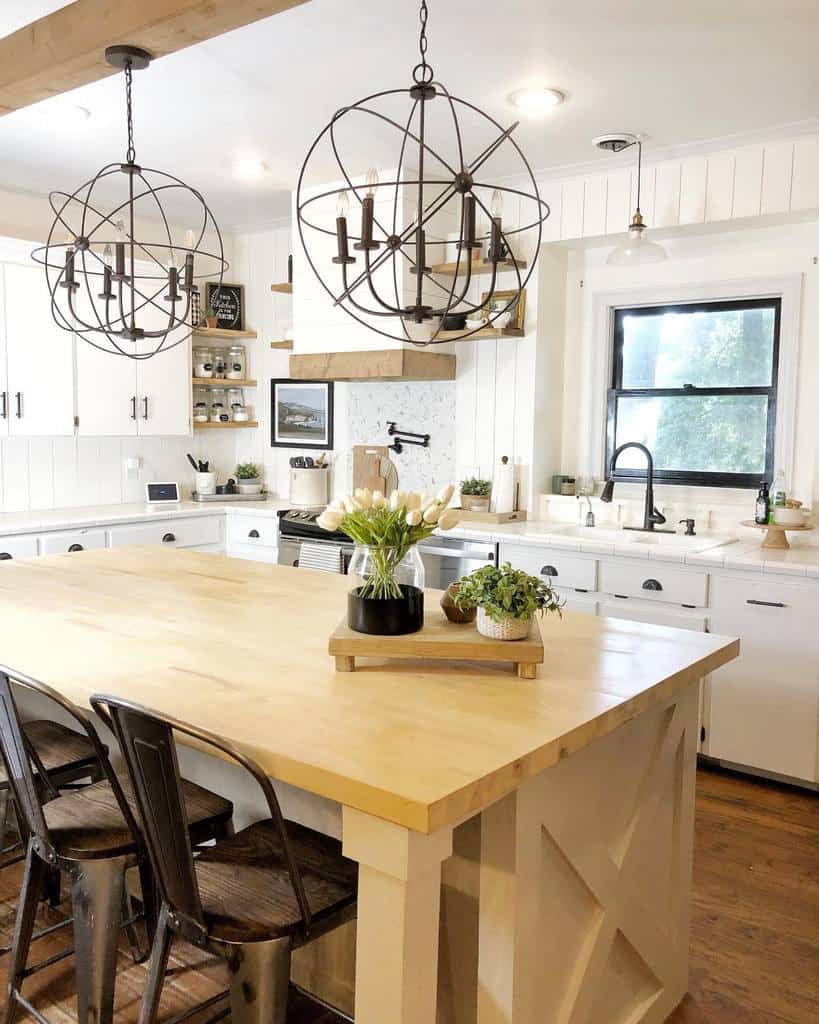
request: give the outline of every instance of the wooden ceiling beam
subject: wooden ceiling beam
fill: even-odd
[[[0,116],[42,100],[116,73],[105,61],[104,52],[108,45],[129,44],[148,50],[154,57],[161,57],[299,5],[310,0],[76,0],[67,6],[28,25],[0,40]]]

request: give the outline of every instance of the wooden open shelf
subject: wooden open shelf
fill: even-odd
[[[230,422],[221,423],[194,423],[194,430],[221,429],[235,429],[258,428],[258,421],[236,422]]]
[[[285,282],[281,283],[275,283],[271,285],[271,291],[280,294],[292,294],[293,287],[292,282]]]
[[[194,337],[211,338],[257,339],[258,335],[255,330],[233,330],[217,328],[197,327],[192,332]]]
[[[433,265],[430,269],[433,274],[447,275],[452,276],[465,274],[468,263],[463,261],[459,264],[455,262]],[[504,260],[498,262],[498,271],[513,270],[516,264],[520,271],[527,269],[527,262],[523,260]],[[493,264],[472,260],[470,265],[472,275],[483,275],[491,273]]]
[[[307,380],[361,381],[366,380],[398,381],[455,380],[456,359],[454,355],[407,348],[396,348],[385,350],[320,353],[291,354],[289,362],[291,379]]]
[[[436,337],[435,341],[450,340],[461,338],[464,341],[478,340],[484,338],[519,338],[525,336],[525,330],[517,328],[504,328],[500,329],[492,327],[486,327],[478,330],[466,337],[462,337],[464,331],[441,331]]]
[[[249,388],[257,386],[257,381],[253,379],[241,379],[241,380],[222,378],[198,378],[194,377],[192,380],[193,385],[197,387],[212,388]]]
[[[293,343],[293,339],[283,339],[285,340],[270,342],[270,348],[276,350],[293,350],[294,345]]]

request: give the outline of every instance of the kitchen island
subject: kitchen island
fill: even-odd
[[[545,661],[534,680],[519,679],[503,667],[466,663],[365,662],[353,673],[336,673],[326,640],[345,609],[346,578],[186,551],[132,547],[8,562],[0,575],[0,664],[51,684],[80,706],[97,691],[125,696],[222,735],[254,757],[273,778],[341,805],[344,853],[360,863],[355,1012],[357,1024],[596,1022],[664,1020],[686,991],[698,684],[700,678],[738,655],[739,641],[652,625],[573,614],[544,621]]]

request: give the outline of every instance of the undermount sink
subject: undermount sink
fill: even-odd
[[[553,533],[582,540],[616,544],[629,544],[649,546],[659,546],[689,550],[694,550],[717,546],[731,542],[733,538],[714,535],[702,535],[688,536],[684,534],[655,532],[645,532],[607,527],[587,527],[575,525],[569,525],[564,528],[554,528]]]

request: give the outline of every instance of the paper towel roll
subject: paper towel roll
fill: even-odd
[[[493,512],[504,513],[512,512],[514,508],[514,468],[507,456],[503,456],[495,474],[493,482],[491,507]]]

